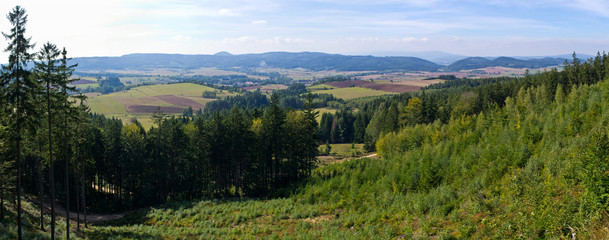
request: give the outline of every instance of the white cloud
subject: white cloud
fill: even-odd
[[[256,21],[252,21],[251,24],[256,25],[262,25],[267,24],[267,21],[265,20],[254,20]]]
[[[238,16],[239,14],[234,12],[233,10],[224,8],[222,10],[221,8],[218,12],[220,16]]]

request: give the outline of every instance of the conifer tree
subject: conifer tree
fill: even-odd
[[[55,191],[53,149],[53,119],[54,115],[52,111],[57,103],[54,103],[57,98],[57,92],[59,76],[58,75],[58,57],[60,53],[55,45],[47,42],[39,52],[38,57],[39,62],[35,62],[36,66],[35,71],[37,78],[43,82],[45,90],[46,110],[48,133],[48,151],[50,191],[51,211],[51,238],[54,239],[55,231]]]
[[[61,91],[58,99],[60,103],[59,106],[62,111],[63,129],[62,133],[64,134],[63,139],[69,139],[68,132],[72,132],[68,130],[68,119],[73,115],[75,110],[72,106],[73,103],[69,101],[69,92],[74,92],[76,89],[67,85],[79,79],[72,79],[71,77],[74,70],[77,65],[68,65],[68,60],[70,60],[67,56],[67,52],[64,47],[61,52],[61,63],[58,69],[58,74],[57,83]],[[69,180],[70,168],[68,152],[69,154],[69,146],[68,141],[63,141],[63,156],[65,163],[65,178],[66,186],[65,184],[66,200],[66,229],[69,229],[70,223],[69,213],[70,199],[69,195],[70,189]],[[66,239],[70,239],[70,231],[66,231]]]
[[[16,183],[17,201],[17,231],[18,239],[22,239],[21,208],[21,160],[22,156],[23,132],[24,126],[31,122],[31,118],[36,108],[33,103],[32,99],[34,98],[38,88],[37,82],[30,77],[30,72],[26,67],[28,62],[32,60],[32,56],[28,51],[34,47],[30,42],[31,38],[25,38],[25,28],[27,21],[27,15],[25,9],[17,5],[7,16],[12,26],[9,33],[3,33],[3,36],[10,42],[5,51],[9,53],[9,59],[8,64],[3,66],[1,75],[2,82],[1,86],[6,89],[1,97],[6,99],[9,109],[10,129],[12,133],[12,139],[16,171],[17,175]]]

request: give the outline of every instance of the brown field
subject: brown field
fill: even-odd
[[[278,90],[287,89],[288,87],[288,86],[277,84],[268,84],[270,85],[265,85],[259,86],[261,85],[255,86],[250,86],[241,88],[247,91],[249,91],[259,89],[260,89],[261,92],[264,92],[269,93],[275,91],[273,90]]]
[[[137,114],[152,113],[158,110],[159,106],[143,105],[127,105],[127,107],[128,111],[132,114]],[[178,107],[160,106],[160,110],[164,113],[171,114],[175,114],[182,113],[184,109],[185,108]]]
[[[187,107],[192,107],[194,110],[199,109],[203,109],[204,105],[200,103],[188,98],[180,97],[173,95],[160,95],[158,96],[154,96],[157,98],[168,103],[175,105]]]
[[[431,79],[433,80],[418,80],[402,81],[394,82],[394,84],[403,85],[413,86],[420,87],[424,87],[432,84],[444,82],[446,80],[435,79]]]
[[[381,91],[398,93],[412,91],[420,90],[420,86],[411,86],[406,82],[402,84],[382,83],[376,83],[368,81],[358,80],[350,80],[352,81],[329,82],[325,84],[338,88],[355,87],[359,87],[372,89]]]
[[[246,87],[241,88],[247,91],[254,90],[259,88],[262,86],[250,86]]]

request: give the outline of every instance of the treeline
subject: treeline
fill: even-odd
[[[595,58],[582,62],[574,55],[573,62],[566,62],[562,71],[555,69],[533,75],[528,74],[520,78],[511,78],[507,77],[475,79],[459,79],[431,85],[423,91],[383,97],[358,99],[347,102],[344,107],[336,113],[323,113],[318,130],[321,142],[342,143],[350,143],[355,142],[364,143],[367,150],[372,151],[379,136],[396,131],[404,127],[419,124],[426,124],[436,122],[447,123],[452,119],[457,119],[465,115],[473,115],[489,109],[499,108],[505,105],[505,100],[509,97],[514,97],[522,87],[544,86],[549,93],[555,93],[557,86],[561,86],[567,95],[571,86],[596,83],[609,76],[609,55],[599,53]],[[349,108],[358,110],[352,112]]]
[[[70,86],[76,65],[70,65],[66,49],[60,50],[53,44],[45,43],[38,52],[32,53],[34,46],[25,34],[27,15],[24,9],[17,5],[7,16],[13,27],[5,36],[8,41],[9,62],[2,67],[0,82],[0,179],[0,223],[10,225],[9,229],[16,229],[18,239],[23,239],[22,225],[30,229],[50,230],[51,239],[55,238],[56,201],[62,203],[67,215],[71,208],[78,214],[90,211],[111,211],[135,208],[168,201],[209,197],[262,197],[275,194],[276,190],[310,175],[317,152],[315,113],[312,109],[313,98],[308,99],[302,112],[280,108],[278,96],[274,94],[267,106],[255,111],[234,107],[229,111],[215,112],[194,117],[168,118],[160,112],[153,114],[155,126],[147,133],[136,120],[125,126],[122,121],[89,114],[85,96],[76,94],[77,90]],[[40,205],[40,218],[37,223],[32,219],[23,219],[21,203],[24,193],[37,197]],[[116,77],[110,77],[105,86],[114,87],[120,83]],[[46,213],[41,205],[50,201],[51,211]],[[46,218],[50,214],[50,229],[45,229]],[[16,209],[16,216],[7,213],[9,207]],[[66,229],[70,229],[70,220],[66,218]],[[7,201],[16,202],[15,206],[7,206]],[[69,239],[70,231],[66,231],[65,238]],[[78,218],[77,232],[81,226]]]
[[[318,169],[307,186],[297,198],[308,204],[338,203],[347,225],[370,238],[384,234],[383,237],[469,239],[506,238],[572,239],[576,236],[583,239],[604,239],[607,235],[607,220],[609,208],[609,130],[608,126],[609,108],[608,56],[604,54],[585,62],[578,62],[568,66],[564,72],[553,71],[462,90],[448,91],[426,91],[426,95],[439,99],[442,93],[475,100],[472,109],[451,115],[447,122],[438,121],[402,127],[399,131],[385,133],[376,144],[379,160],[360,159]],[[505,99],[497,104],[498,99],[481,97],[483,92],[504,92]],[[403,226],[405,221],[418,224],[418,227]]]
[[[317,108],[330,106],[337,107],[341,107],[345,104],[344,100],[337,98],[330,94],[307,94],[308,92],[305,85],[301,83],[293,83],[286,89],[272,91],[277,95],[279,100],[279,104],[282,108],[298,110],[303,110],[308,97],[312,98],[312,104]],[[269,102],[268,97],[258,90],[256,91],[245,91],[240,95],[227,97],[223,99],[215,100],[206,104],[205,108],[205,112],[212,113],[216,111],[229,110],[233,107],[246,108],[252,110],[268,106]]]
[[[125,125],[118,119],[109,119],[99,115],[92,115],[92,121],[85,126],[81,134],[82,146],[79,153],[85,160],[83,181],[86,187],[85,192],[89,209],[97,211],[114,211],[137,208],[171,201],[207,198],[242,197],[264,197],[293,181],[307,177],[313,167],[317,149],[315,113],[309,109],[303,112],[287,111],[278,106],[278,100],[275,95],[263,112],[253,112],[235,107],[229,111],[218,112],[193,118],[181,117],[167,117],[160,113],[153,115],[155,126],[146,132],[138,121]],[[32,172],[31,181],[26,181],[27,189],[36,190],[36,172]],[[26,169],[35,167],[36,160],[25,162]],[[63,184],[57,184],[59,189],[64,189]]]

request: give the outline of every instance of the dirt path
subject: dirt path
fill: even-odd
[[[138,209],[120,213],[106,214],[87,214],[87,223],[94,223],[107,221],[120,219],[127,214],[142,210],[144,209]],[[63,217],[65,218],[66,210],[61,206],[56,203],[55,210],[56,216]],[[42,205],[45,209],[45,213],[49,214],[51,205],[47,201]],[[69,214],[71,220],[76,221],[77,219],[77,213],[73,211],[70,211]],[[38,199],[30,199],[31,202],[38,206],[39,204]],[[81,213],[79,217],[81,221],[84,221],[84,215]]]
[[[87,214],[87,223],[95,223],[119,219],[123,217],[127,214],[139,211],[145,210],[146,208],[141,209],[133,210],[125,212],[109,214]],[[373,153],[368,155],[359,157],[346,158],[333,162],[332,164],[349,161],[354,159],[371,158],[376,158],[378,153]],[[56,216],[65,217],[66,212],[64,208],[58,204],[55,204],[55,210]],[[71,210],[69,214],[71,220],[76,221],[77,219],[77,213]],[[46,202],[42,204],[46,213],[50,212],[50,203]],[[36,205],[40,204],[37,198],[32,198],[29,200]],[[79,217],[81,221],[84,221],[84,215],[81,213]]]
[[[372,153],[370,154],[365,156],[355,157],[347,157],[338,159],[331,157],[327,157],[327,155],[325,160],[322,160],[322,164],[319,166],[327,166],[327,165],[340,163],[357,159],[368,158],[377,158],[377,153]]]
[[[375,153],[365,156],[357,158],[357,159],[366,158],[373,158],[377,157],[377,153]]]

